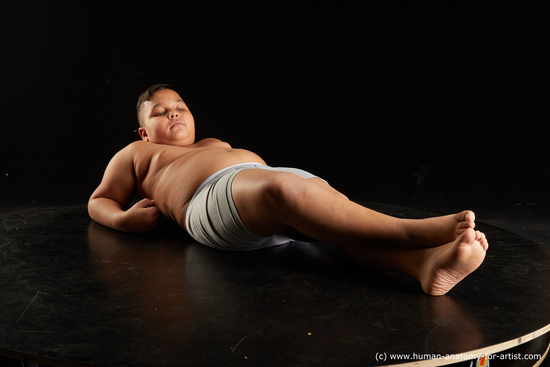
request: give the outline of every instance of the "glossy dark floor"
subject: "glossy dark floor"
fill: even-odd
[[[491,247],[484,264],[444,297],[431,297],[423,294],[416,281],[406,277],[368,271],[352,264],[336,245],[297,242],[292,245],[244,253],[220,252],[197,244],[171,223],[163,222],[156,233],[146,236],[129,235],[110,230],[91,221],[83,205],[45,208],[21,208],[2,213],[3,228],[0,237],[0,274],[2,281],[0,319],[0,354],[46,365],[98,365],[102,366],[247,365],[275,366],[288,365],[380,365],[379,353],[456,354],[487,347],[526,336],[550,324],[550,250],[524,237],[482,223],[477,226],[487,234]],[[427,216],[433,213],[398,206],[369,203],[372,208],[392,215],[415,218]]]

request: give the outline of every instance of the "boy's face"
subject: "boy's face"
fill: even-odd
[[[152,99],[143,103],[140,112],[140,119],[143,125],[139,129],[139,133],[143,140],[159,144],[164,144],[180,146],[185,146],[193,144],[195,139],[195,130],[194,119],[188,108],[176,91],[165,89],[154,93]]]

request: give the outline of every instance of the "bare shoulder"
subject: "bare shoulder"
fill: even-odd
[[[199,144],[197,143],[202,143],[223,142],[219,139],[215,138],[206,138],[201,140],[200,141],[196,143]]]
[[[112,161],[119,162],[125,161],[126,162],[133,162],[137,156],[141,154],[148,149],[148,145],[152,144],[142,141],[136,141],[129,144],[125,147],[116,153],[112,159]]]
[[[147,148],[147,146],[149,146],[152,144],[144,141],[135,141],[129,144],[124,148],[119,151],[122,155],[132,155],[136,154],[140,151]]]
[[[117,176],[123,173],[126,174],[133,169],[136,156],[139,154],[140,148],[139,142],[133,142],[120,150],[113,156],[108,165],[105,173],[107,177],[112,176]]]
[[[205,138],[194,144],[194,145],[198,147],[211,146],[217,146],[231,148],[230,144],[221,140],[214,138]]]

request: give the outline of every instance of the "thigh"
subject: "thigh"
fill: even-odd
[[[344,199],[349,200],[346,195],[343,194],[335,189],[331,186],[325,181],[319,178],[313,177],[315,178],[309,178],[308,181],[326,190],[339,196]]]
[[[286,226],[283,213],[278,208],[276,195],[277,187],[283,181],[301,180],[305,182],[307,180],[293,173],[259,169],[247,169],[238,173],[235,177],[232,184],[232,194],[234,202],[240,217],[244,224],[254,235],[267,237],[280,232],[287,227]]]

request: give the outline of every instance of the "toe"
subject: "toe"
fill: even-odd
[[[485,251],[487,251],[487,250],[489,246],[488,242],[486,238],[485,234],[482,233],[482,238],[480,242],[480,243]]]
[[[462,245],[470,245],[476,241],[476,233],[473,229],[469,228],[468,227],[461,235],[458,239],[459,243]]]
[[[458,224],[464,226],[469,229],[468,225],[469,226],[475,222],[475,214],[474,212],[469,210],[465,210],[457,214],[455,218],[460,223]]]
[[[463,221],[458,224],[458,228],[461,229],[475,228],[475,223],[471,221]]]
[[[485,251],[488,249],[488,243],[485,234],[479,231],[476,231],[476,239],[480,244]]]
[[[475,220],[475,213],[472,211],[468,210],[461,212],[462,216],[462,220],[460,221],[470,222],[474,222]]]

